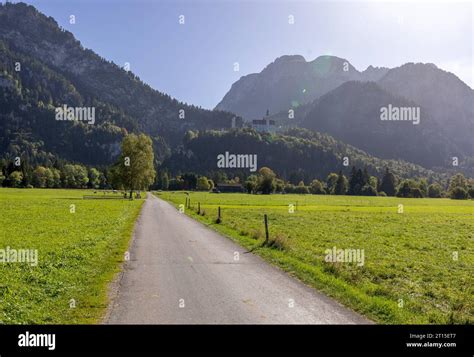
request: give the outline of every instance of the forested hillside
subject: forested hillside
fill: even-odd
[[[4,158],[21,154],[33,162],[46,163],[54,157],[89,164],[110,164],[116,156],[121,139],[127,132],[145,132],[154,139],[155,155],[160,161],[166,156],[170,147],[179,143],[185,131],[189,129],[205,129],[230,127],[235,114],[206,110],[180,102],[148,86],[132,73],[86,49],[68,32],[60,28],[55,20],[40,13],[33,7],[22,3],[14,4],[7,3],[0,6],[0,150]],[[75,107],[95,107],[96,120],[93,125],[82,122],[67,122],[55,120],[55,108],[65,105]]]
[[[258,133],[250,128],[245,130],[193,132],[189,132],[186,136],[183,147],[178,150],[168,159],[164,161],[163,168],[174,174],[189,172],[210,176],[217,170],[217,156],[226,152],[240,154],[257,154],[258,168],[269,167],[281,178],[297,183],[302,180],[307,183],[316,178],[325,179],[329,173],[340,170],[349,174],[352,166],[367,167],[370,174],[382,176],[387,166],[400,177],[429,177],[433,179],[441,179],[447,175],[435,173],[420,166],[399,160],[382,160],[367,154],[363,151],[335,139],[328,135],[318,133],[303,129],[292,129],[282,134]],[[226,169],[227,176],[238,175],[246,176],[253,174],[247,169]],[[346,167],[344,164],[344,156],[348,159]]]

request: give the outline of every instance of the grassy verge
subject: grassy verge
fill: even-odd
[[[1,226],[0,249],[21,249],[38,250],[38,263],[35,267],[28,263],[0,263],[0,323],[9,324],[58,324],[97,323],[103,315],[107,306],[107,286],[119,269],[141,207],[143,200],[83,200],[82,196],[92,192],[79,190],[38,190],[0,189]],[[75,213],[71,213],[71,208],[75,208]]]
[[[385,197],[320,196],[310,195],[273,195],[269,196],[238,194],[214,194],[193,192],[189,194],[192,209],[185,209],[187,214],[225,235],[310,285],[379,323],[399,323],[403,324],[430,323],[474,323],[474,308],[473,295],[474,279],[474,201],[457,201],[446,199],[404,199]],[[326,250],[334,247],[341,249],[364,249],[365,262],[361,267],[357,263],[325,262]],[[185,203],[185,194],[178,192],[158,192],[158,196],[178,206]],[[268,214],[272,247],[262,246],[264,236],[263,213]],[[222,224],[215,224],[218,205],[222,211]],[[201,205],[201,214],[197,214],[197,202]],[[403,205],[403,213],[398,213],[399,204]],[[290,204],[296,209],[292,214]]]

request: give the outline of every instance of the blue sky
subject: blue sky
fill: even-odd
[[[474,36],[474,5],[470,2],[455,3],[451,1],[432,4],[428,2],[327,1],[207,0],[66,0],[30,0],[26,1],[53,18],[63,27],[72,32],[81,43],[103,57],[120,65],[129,62],[133,72],[152,87],[188,103],[211,109],[219,102],[234,82],[244,75],[260,71],[277,57],[287,54],[301,54],[309,61],[322,54],[330,54],[345,58],[361,71],[369,65],[395,67],[407,62],[429,62],[454,73],[473,88],[474,82],[473,48]],[[179,15],[185,15],[185,25],[179,25]],[[76,24],[69,24],[70,15],[75,15]],[[239,62],[239,72],[234,71],[234,62]],[[294,24],[288,24],[290,15],[294,16]]]

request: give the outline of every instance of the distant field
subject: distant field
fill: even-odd
[[[249,249],[313,286],[380,323],[399,323],[404,324],[427,323],[474,323],[474,201],[459,201],[447,199],[404,199],[389,197],[363,197],[307,195],[269,195],[190,193],[192,210],[187,209],[186,213],[230,237]],[[365,261],[363,267],[353,263],[331,263],[325,261],[325,251],[334,247],[338,249],[364,249]],[[181,192],[158,192],[158,196],[171,202],[177,206],[185,203],[185,194]],[[270,240],[276,240],[276,247],[262,247],[264,236],[263,214],[268,213],[269,220]],[[222,224],[215,224],[218,205],[222,211]],[[205,212],[204,216],[196,214],[198,201]],[[295,213],[289,213],[290,204],[296,205]],[[399,204],[403,204],[403,213],[398,213]]]
[[[99,321],[107,305],[107,285],[112,279],[124,257],[137,215],[144,200],[82,200],[84,194],[93,195],[93,191],[74,190],[0,189],[0,249],[38,249],[38,266],[33,266],[27,263],[0,263],[0,324],[29,324],[95,323]],[[76,308],[70,308],[71,298],[75,300]],[[71,204],[75,204],[75,213],[70,213]]]

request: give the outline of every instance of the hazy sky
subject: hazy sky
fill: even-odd
[[[474,23],[474,6],[472,2],[430,2],[328,1],[202,0],[165,0],[26,0],[45,14],[54,18],[63,27],[72,32],[81,43],[103,57],[120,65],[129,62],[133,72],[154,88],[167,93],[180,100],[207,108],[213,108],[222,98],[234,82],[244,75],[260,71],[277,57],[287,54],[301,54],[309,61],[323,54],[331,54],[348,59],[358,70],[364,70],[368,65],[394,67],[407,62],[430,62],[455,74],[473,88],[474,84]],[[235,62],[239,62],[240,72],[233,71]],[[185,25],[179,24],[179,15],[184,15]],[[76,23],[70,25],[70,15],[75,15]],[[294,16],[294,24],[289,24],[289,15]]]

